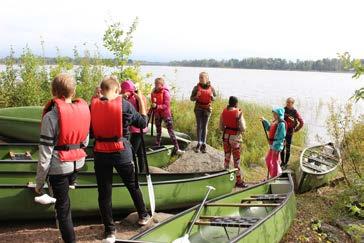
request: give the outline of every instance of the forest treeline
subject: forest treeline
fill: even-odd
[[[194,67],[203,67],[226,68],[256,69],[279,70],[315,71],[330,72],[346,72],[351,70],[346,69],[342,63],[341,59],[335,58],[326,58],[318,60],[301,60],[291,61],[280,58],[246,58],[241,60],[237,59],[221,60],[212,59],[184,60],[180,61],[162,62],[139,61],[130,59],[127,60],[126,65],[132,65],[137,63],[141,65],[179,66]],[[118,61],[112,58],[98,58],[99,62],[106,66],[118,66]],[[43,57],[43,59],[47,65],[57,65],[57,57]],[[81,61],[79,58],[63,57],[69,62],[75,65],[80,65]],[[21,58],[13,58],[16,64],[21,64]],[[6,64],[6,57],[0,59],[0,64]]]
[[[318,60],[302,60],[290,61],[285,59],[279,58],[246,58],[241,60],[237,59],[222,60],[208,59],[190,60],[174,61],[169,63],[170,65],[175,66],[203,67],[235,68],[250,69],[257,69],[280,70],[288,70],[311,71],[341,72],[347,71],[342,63],[340,59],[334,58],[326,58]]]

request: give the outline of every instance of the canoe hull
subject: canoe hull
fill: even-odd
[[[9,138],[17,140],[26,142],[35,143],[39,142],[40,120],[43,108],[39,106],[30,106],[28,107],[20,107],[8,108],[0,109],[0,135]],[[188,135],[181,133],[177,132],[176,135],[178,141],[181,148],[185,148],[189,144],[191,139]],[[152,137],[150,131],[145,135],[145,141],[148,146],[153,146],[155,142],[156,130],[154,126],[154,133]],[[162,137],[161,144],[172,144],[167,130],[163,128],[162,131]],[[151,127],[149,124],[149,129]]]
[[[198,174],[156,174],[152,175],[152,179],[154,186],[157,210],[165,210],[179,208],[184,208],[198,203],[203,197],[205,193],[205,186],[212,185],[218,189],[211,196],[211,198],[231,192],[235,182],[235,170],[212,173],[208,175]],[[1,173],[0,186],[0,205],[2,205],[2,210],[0,210],[0,220],[41,219],[48,219],[54,217],[54,212],[53,205],[48,206],[40,205],[34,202],[34,192],[25,186],[28,181],[34,180],[34,173]],[[75,217],[99,215],[98,202],[98,195],[96,183],[96,179],[93,173],[80,173],[77,182],[77,186],[75,190],[70,190],[69,193],[71,201],[72,215]],[[114,174],[113,197],[113,210],[117,213],[121,214],[128,213],[135,211],[134,205],[126,188],[121,182],[121,178]],[[145,181],[145,176],[140,175],[140,185],[147,208],[149,208],[149,203],[147,185]]]
[[[38,144],[17,144],[0,144],[0,172],[14,171],[21,172],[36,172],[37,167],[38,153]],[[173,145],[163,145],[165,146],[147,148],[147,155],[149,166],[158,167],[163,167],[168,165],[170,161],[174,147]],[[21,155],[25,154],[25,152],[29,152],[31,155],[31,160],[11,160],[9,153],[10,152]],[[81,171],[88,172],[94,172],[94,164],[92,158],[88,158],[84,166]],[[87,147],[87,154],[92,156],[92,147]]]
[[[246,230],[242,229],[227,227],[226,229],[231,238],[228,238],[223,227],[205,226],[194,226],[189,239],[191,243],[198,242],[204,243],[242,242],[246,243],[255,242],[279,242],[287,231],[296,215],[296,199],[293,190],[293,182],[291,176],[287,175],[287,181],[281,181],[273,179],[266,183],[263,183],[247,189],[243,191],[225,195],[207,202],[210,203],[236,203],[241,201],[241,199],[254,195],[270,193],[287,193],[287,197],[280,207],[274,209],[263,207],[240,208],[226,207],[205,207],[202,212],[203,216],[227,215],[245,217],[260,217],[265,218],[256,225]],[[184,235],[184,231],[192,219],[197,206],[179,214],[144,232],[132,238],[132,240],[147,242],[170,242]],[[278,184],[280,188],[286,188],[283,190],[276,190]],[[117,242],[123,242],[122,240]]]
[[[303,150],[300,157],[300,164],[298,176],[298,183],[297,192],[303,193],[322,186],[327,184],[335,178],[338,172],[341,161],[340,154],[339,152],[331,142],[326,144],[309,147]],[[316,163],[319,165],[317,165],[312,161],[310,165],[308,162],[313,154],[320,161],[323,161],[320,168],[320,162]],[[332,154],[330,153],[324,154],[325,147],[332,148]]]

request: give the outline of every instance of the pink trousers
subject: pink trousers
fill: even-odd
[[[265,159],[266,160],[266,164],[271,178],[280,175],[282,172],[282,170],[280,166],[281,161],[280,157],[280,153],[281,152],[270,149]]]

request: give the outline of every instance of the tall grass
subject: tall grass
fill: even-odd
[[[247,129],[243,137],[242,150],[242,162],[245,166],[249,166],[253,164],[262,164],[262,159],[267,151],[268,145],[259,117],[263,116],[270,120],[272,116],[271,109],[270,107],[249,102],[241,101],[239,103],[239,108],[242,109],[247,126]],[[175,129],[187,133],[194,139],[196,139],[196,123],[194,111],[194,103],[188,100],[173,100],[171,108],[172,108]],[[213,109],[209,124],[207,143],[212,146],[221,150],[222,150],[222,134],[219,128],[219,124],[220,114],[227,105],[227,100],[220,97],[218,97],[213,103],[212,107]],[[297,146],[303,146],[306,132],[304,131],[295,135],[293,143]]]

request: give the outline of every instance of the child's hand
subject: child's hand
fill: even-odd
[[[261,120],[259,121],[262,121],[266,119],[263,117],[258,118]]]
[[[156,103],[152,103],[152,108],[156,108],[157,106],[157,104]]]

